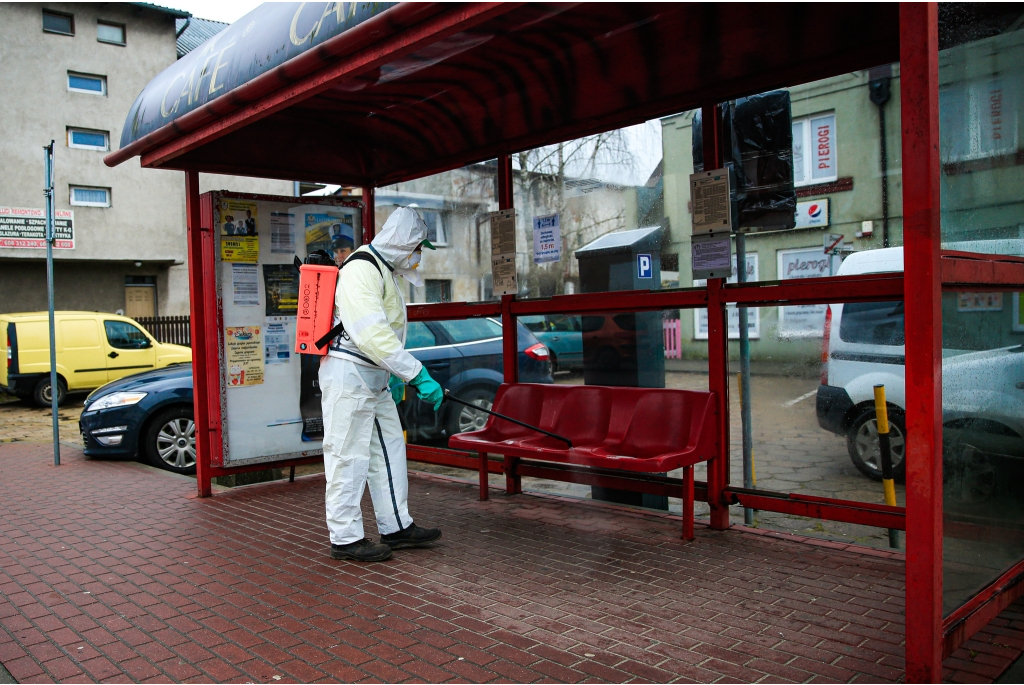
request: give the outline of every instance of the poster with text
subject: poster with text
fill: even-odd
[[[537,264],[561,260],[560,218],[558,212],[550,215],[534,217],[533,222],[533,236],[534,262]]]
[[[225,355],[228,387],[240,387],[263,384],[264,375],[264,353],[262,335],[260,326],[225,327]]]
[[[257,203],[254,201],[222,199],[219,206],[220,230],[221,236],[253,237],[258,235],[257,222]]]
[[[46,217],[43,209],[0,206],[0,248],[11,248],[46,249]],[[74,233],[74,214],[72,210],[56,209],[54,215],[54,249],[75,249]]]
[[[235,238],[221,237],[221,259],[225,262],[232,262],[257,264],[259,255],[259,245],[257,237],[241,237]]]
[[[257,271],[259,265],[231,263],[233,304],[237,306],[258,306],[259,302],[258,276]]]
[[[777,253],[778,278],[782,280],[827,277],[831,275],[831,257],[825,254],[821,247],[803,249],[781,250]],[[819,337],[823,335],[825,316],[827,304],[786,306],[779,308],[779,335],[790,337]]]
[[[294,344],[293,333],[295,318],[287,316],[268,316],[265,321],[264,341],[265,353],[265,365],[288,364],[291,357],[291,350]]]
[[[297,316],[299,284],[299,271],[291,264],[262,264],[266,298],[266,316]]]
[[[330,253],[330,244],[333,238],[340,235],[352,239],[355,245],[360,244],[355,239],[355,209],[337,208],[328,213],[307,213],[304,217],[306,250],[308,254],[318,249],[322,249]]]
[[[296,254],[295,230],[296,215],[288,212],[271,212],[270,217],[271,254]]]

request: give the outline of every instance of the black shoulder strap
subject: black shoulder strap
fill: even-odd
[[[339,270],[351,262],[358,260],[370,262],[376,269],[383,279],[383,273],[377,261],[369,252],[358,251],[352,253],[343,263]],[[330,341],[344,332],[344,327],[343,322],[339,321],[339,323],[314,343],[316,348],[320,349],[329,344]]]
[[[358,260],[370,262],[383,278],[383,274],[380,266],[375,258],[368,252],[357,251],[352,253],[344,262],[341,268],[350,263]]]

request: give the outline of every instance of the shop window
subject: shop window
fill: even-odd
[[[98,95],[106,95],[106,76],[83,74],[68,71],[68,91],[79,92]]]
[[[798,186],[815,184],[833,181],[838,179],[836,157],[837,147],[834,112],[799,118],[794,118],[793,123],[793,143],[794,185]]]
[[[70,186],[70,204],[76,206],[99,207],[109,207],[111,204],[111,192],[109,188],[74,186]]]
[[[425,281],[426,299],[427,303],[448,302],[452,301],[452,284],[451,280],[431,279]]]
[[[44,32],[73,36],[74,34],[74,19],[73,15],[47,10],[43,10],[42,15]]]
[[[100,42],[118,45],[126,45],[125,34],[125,25],[110,22],[99,21],[97,25],[97,40]]]
[[[102,151],[107,151],[109,148],[109,134],[105,131],[71,128],[67,128],[67,141],[68,147]]]

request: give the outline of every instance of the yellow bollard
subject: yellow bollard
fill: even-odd
[[[878,384],[874,386],[874,395],[877,429],[879,441],[880,461],[885,503],[890,506],[897,506],[894,484],[887,408],[884,385]],[[898,531],[894,529],[889,529],[890,548],[899,548]]]

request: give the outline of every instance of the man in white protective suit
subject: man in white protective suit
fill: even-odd
[[[324,426],[323,446],[326,477],[326,518],[330,534],[332,558],[379,562],[390,557],[394,549],[424,546],[441,538],[441,530],[416,527],[407,507],[408,484],[405,441],[396,405],[408,383],[415,387],[421,399],[439,408],[443,399],[442,389],[417,359],[404,349],[407,324],[406,306],[397,276],[415,285],[422,285],[422,278],[417,272],[423,247],[435,249],[427,240],[427,226],[412,207],[397,208],[369,246],[360,247],[345,261],[336,288],[334,325],[341,323],[345,330],[333,340],[319,370]],[[364,537],[360,500],[368,482],[381,540],[378,544]]]

